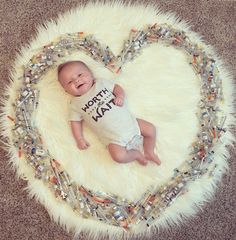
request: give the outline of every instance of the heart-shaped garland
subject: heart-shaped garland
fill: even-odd
[[[165,24],[159,24],[149,25],[142,31],[131,29],[129,40],[125,41],[123,49],[116,58],[108,47],[101,46],[92,35],[86,35],[82,32],[63,35],[53,42],[43,47],[39,53],[31,58],[28,64],[24,66],[23,86],[19,90],[19,95],[14,104],[15,116],[7,116],[14,124],[12,129],[14,146],[18,149],[18,157],[25,159],[35,172],[35,177],[44,181],[54,193],[56,197],[65,200],[77,212],[84,218],[94,218],[114,226],[120,226],[127,230],[132,229],[132,225],[145,221],[149,227],[177,197],[188,191],[188,184],[203,175],[211,176],[217,167],[213,162],[214,153],[213,149],[221,136],[227,130],[223,127],[226,117],[224,115],[219,123],[217,113],[222,112],[217,105],[217,101],[223,101],[222,87],[218,69],[213,58],[208,57],[200,44],[193,44],[183,31],[174,29],[171,25]],[[200,129],[196,141],[192,143],[192,151],[189,159],[184,162],[178,169],[174,169],[173,177],[166,184],[156,188],[152,186],[142,195],[138,201],[132,202],[115,195],[87,189],[83,186],[73,182],[57,160],[55,160],[43,146],[43,141],[34,123],[33,113],[37,110],[39,95],[39,90],[35,87],[38,81],[59,59],[78,50],[83,50],[94,59],[105,64],[107,68],[116,73],[120,72],[124,63],[133,59],[139,54],[141,49],[146,45],[157,42],[158,40],[186,51],[191,65],[196,73],[200,75],[203,83],[200,92],[202,97],[198,105],[199,109],[198,114]]]

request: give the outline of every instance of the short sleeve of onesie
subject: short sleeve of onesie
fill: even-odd
[[[83,120],[83,118],[81,114],[77,111],[76,106],[71,103],[70,104],[69,120],[72,121],[79,121]]]
[[[109,89],[112,93],[115,85],[115,81],[114,80],[110,80],[102,79],[103,80],[98,80],[102,82],[103,82],[108,89]]]

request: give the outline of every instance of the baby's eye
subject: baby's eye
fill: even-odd
[[[72,83],[72,81],[69,81],[68,84]]]
[[[83,74],[78,74],[78,78],[79,77]]]

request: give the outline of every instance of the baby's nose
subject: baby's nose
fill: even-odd
[[[77,83],[79,83],[79,78],[75,78],[74,82]]]

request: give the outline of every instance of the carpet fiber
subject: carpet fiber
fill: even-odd
[[[164,233],[163,232],[163,234],[164,234]],[[37,238],[38,238],[38,237],[37,236]],[[226,237],[226,239],[227,239],[227,238]]]

